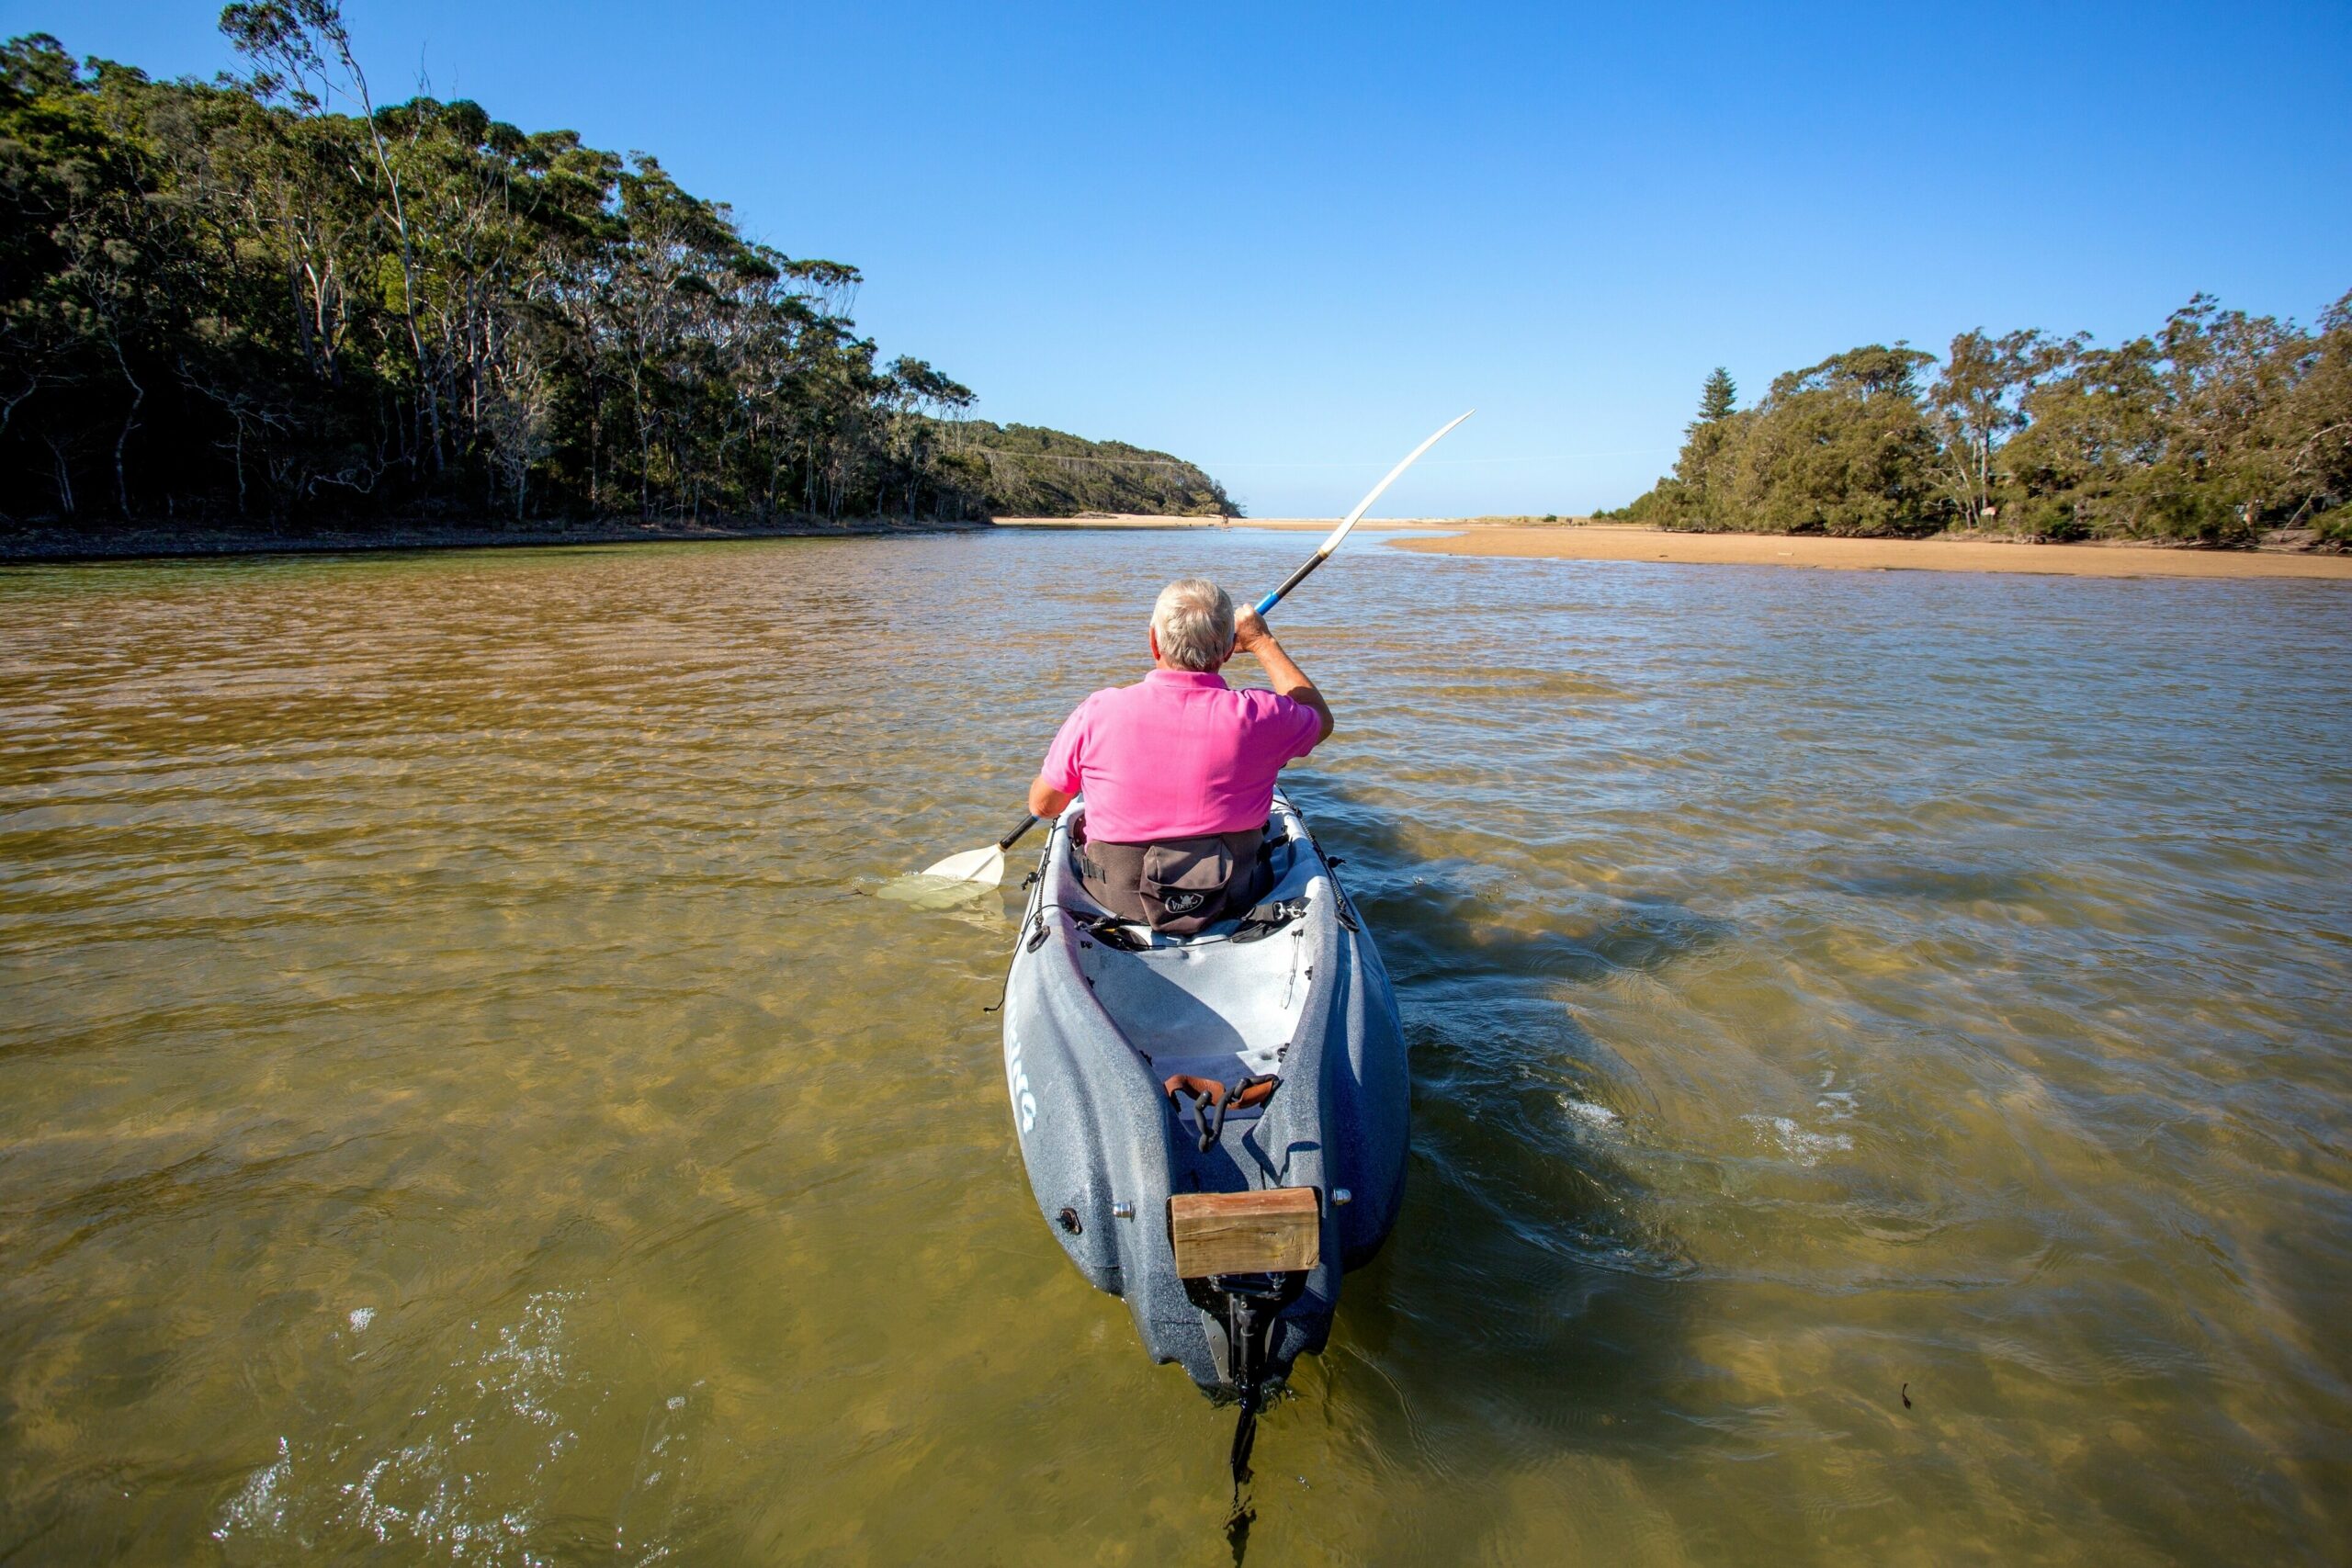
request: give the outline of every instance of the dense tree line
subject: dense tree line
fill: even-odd
[[[333,0],[266,0],[229,6],[220,23],[249,69],[214,83],[156,83],[130,66],[74,59],[44,34],[0,48],[0,514],[9,518],[232,520],[284,525],[427,515],[774,519],[795,515],[964,518],[999,510],[1145,504],[1147,496],[1224,499],[1199,470],[1107,460],[1080,483],[1042,456],[1123,459],[1135,450],[956,420],[973,394],[920,359],[878,360],[848,313],[860,275],[837,262],[796,259],[744,238],[726,206],[688,194],[649,154],[598,152],[569,131],[523,132],[467,101],[375,104]]]
[[[1200,468],[1164,453],[1116,442],[1088,441],[1058,431],[1019,424],[1001,426],[973,419],[942,426],[943,460],[953,464],[961,481],[989,497],[991,513],[1006,515],[1066,516],[1084,512],[1140,513],[1169,516],[1238,516],[1241,511],[1217,482]]]
[[[2037,332],[1960,334],[1943,361],[1902,344],[1856,348],[1775,378],[1762,401],[1742,411],[1726,370],[1710,376],[1673,473],[1615,516],[1686,529],[1908,536],[1966,528],[2044,539],[2137,538],[2246,545],[2272,527],[2307,527],[2342,543],[2352,537],[2352,293],[2326,310],[2315,330],[2227,310],[2200,294],[2156,332],[2110,349]]]

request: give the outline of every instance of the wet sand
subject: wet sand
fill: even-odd
[[[1389,542],[1403,549],[1436,553],[1503,558],[1779,566],[1851,570],[1916,570],[2117,577],[2285,578],[2352,581],[2352,556],[2289,550],[2219,550],[2131,544],[2052,545],[1961,538],[1880,539],[1748,534],[1691,534],[1616,524],[1512,525],[1442,519],[1364,521],[1362,530],[1442,532]],[[1229,523],[1216,519],[1099,515],[1067,519],[999,519],[1000,526],[1176,528],[1228,526],[1309,530],[1329,529],[1336,520],[1246,519]]]
[[[1163,530],[1235,528],[1328,531],[1336,525],[1338,518],[1230,518],[1091,513],[1070,516],[1043,517],[998,517],[994,525],[1003,528]],[[1478,525],[1460,519],[1366,520],[1359,525],[1360,531],[1452,530]]]
[[[2327,579],[2352,582],[2352,556],[2287,551],[2201,549],[2136,545],[2047,545],[1967,539],[1874,539],[1740,534],[1689,534],[1623,525],[1600,525],[1577,526],[1484,526],[1442,536],[1392,541],[1403,549],[1491,557],[1780,566],[1852,570],[1915,570],[2101,576]]]

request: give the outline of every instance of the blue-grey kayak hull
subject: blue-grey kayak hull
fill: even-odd
[[[1295,808],[1278,795],[1268,827],[1273,887],[1258,907],[1270,919],[1223,922],[1193,938],[1171,938],[1132,926],[1106,932],[1071,863],[1071,827],[1083,814],[1082,800],[1051,829],[1016,941],[1003,1008],[1005,1064],[1015,1126],[1033,1191],[1051,1233],[1090,1283],[1127,1302],[1145,1348],[1158,1361],[1175,1361],[1213,1394],[1235,1386],[1225,1318],[1178,1277],[1167,1215],[1170,1194],[1307,1187],[1320,1197],[1320,1260],[1299,1280],[1251,1364],[1270,1382],[1325,1343],[1345,1271],[1366,1263],[1389,1235],[1402,1197],[1410,1086],[1393,990],[1375,948]],[[1172,1074],[1236,1084],[1268,1073],[1281,1081],[1261,1110],[1233,1111],[1212,1147],[1200,1148],[1202,1128],[1162,1087]]]

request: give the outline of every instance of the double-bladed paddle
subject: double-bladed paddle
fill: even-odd
[[[1254,606],[1261,618],[1328,559],[1378,498],[1436,443],[1475,412],[1473,409],[1449,422],[1408,454],[1359,502],[1306,562]],[[1013,829],[991,846],[958,852],[926,867],[922,875],[949,881],[992,885],[1001,883],[1006,851],[1038,821],[1035,815],[1025,815]]]

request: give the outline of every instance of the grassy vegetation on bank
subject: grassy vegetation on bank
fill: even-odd
[[[939,461],[953,466],[965,484],[987,497],[990,515],[1045,517],[1074,516],[1081,513],[1145,513],[1175,517],[1238,517],[1241,512],[1221,485],[1199,467],[1163,452],[1116,442],[1090,441],[1052,429],[964,419],[939,425]]]
[[[2271,529],[2307,528],[2339,545],[2352,539],[2352,293],[2327,309],[2316,329],[2227,310],[2199,295],[2153,333],[2109,349],[2038,332],[1960,334],[1931,381],[1920,382],[1936,357],[1903,344],[1858,347],[1775,378],[1762,401],[1742,411],[1730,374],[1719,367],[1708,379],[1673,473],[1628,506],[1600,516],[1686,530],[1910,536],[1961,530],[2041,540],[2132,539],[2249,546]]]

